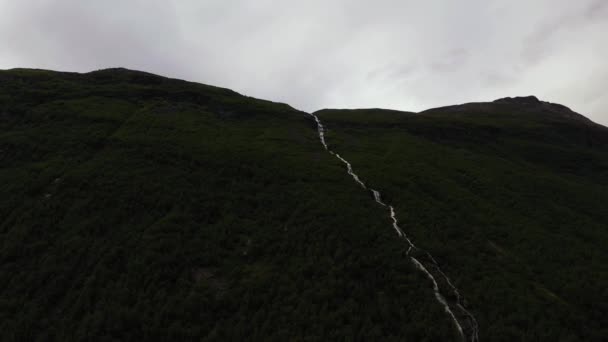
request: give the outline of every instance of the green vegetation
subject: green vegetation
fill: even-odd
[[[388,217],[347,176],[342,164],[321,148],[312,118],[285,105],[245,97],[231,91],[120,69],[81,74],[28,70],[0,71],[0,328],[3,341],[130,340],[350,340],[355,339],[436,341],[453,339],[456,335],[450,322],[435,302],[429,282],[402,257],[404,247],[394,236]]]
[[[565,341],[600,341],[608,336],[606,316],[608,312],[608,229],[608,211],[605,206],[608,200],[608,130],[558,106],[544,103],[523,103],[513,100],[505,103],[474,104],[437,109],[419,114],[393,112],[325,110],[316,113],[325,124],[329,146],[350,161],[358,174],[395,206],[403,228],[418,245],[430,251],[459,288],[479,322],[481,339],[496,341],[530,340]]]
[[[445,341],[458,339],[453,324],[435,300],[429,280],[406,260],[404,241],[397,239],[386,212],[345,173],[344,165],[321,147],[313,118],[286,105],[250,98],[229,90],[122,69],[112,69],[83,74],[17,69],[0,72],[0,329],[2,341],[162,340],[166,341],[289,340]],[[382,110],[324,111],[318,113],[328,128],[327,142],[352,164],[359,175],[394,205],[403,228],[419,246],[430,251],[457,286],[479,322],[481,339],[497,341],[527,340],[596,341],[608,336],[605,316],[608,311],[608,210],[608,136],[606,129],[552,107],[529,113],[511,103],[435,110],[421,115]]]

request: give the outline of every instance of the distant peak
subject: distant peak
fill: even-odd
[[[536,117],[542,117],[588,123],[592,123],[592,121],[580,114],[563,105],[540,100],[535,96],[520,96],[518,97],[507,97],[498,99],[491,102],[475,102],[429,109],[419,113],[481,113],[501,115],[501,113],[516,113],[532,115],[536,115]]]
[[[140,74],[144,74],[148,75],[159,76],[147,72],[136,70],[134,70],[122,67],[111,67],[113,68],[108,68],[95,70],[87,73],[90,74]]]
[[[535,96],[530,95],[532,96],[512,97],[507,97],[495,100],[494,103],[518,104],[539,104],[542,102]]]
[[[98,71],[98,72],[101,71],[134,71],[129,69],[128,69],[124,67],[111,67],[109,68],[104,68],[93,71],[93,72]]]

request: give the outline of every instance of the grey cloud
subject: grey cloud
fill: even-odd
[[[594,20],[596,19],[601,20],[608,20],[608,3],[604,0],[596,0],[587,6],[585,13],[587,19]]]
[[[513,72],[509,73],[497,71],[485,71],[480,74],[482,84],[488,87],[497,88],[503,87],[508,85],[512,85],[517,82],[517,78],[515,76]]]
[[[3,12],[10,27],[4,29],[2,34],[3,48],[18,52],[17,66],[53,68],[82,71],[116,65],[131,67],[141,66],[152,70],[175,66],[178,57],[170,54],[178,44],[180,36],[171,8],[161,5],[161,1],[145,1],[132,2],[126,13],[120,10],[124,8],[119,1],[96,2],[60,1],[37,1],[35,6],[13,6],[12,11]],[[135,16],[130,14],[135,12],[141,15]],[[161,21],[164,25],[153,25]]]
[[[542,62],[543,58],[552,54],[557,45],[563,43],[564,35],[559,33],[567,33],[579,30],[583,27],[591,24],[596,21],[606,20],[608,17],[604,11],[608,9],[608,3],[604,0],[592,1],[589,5],[584,2],[572,2],[575,6],[569,5],[570,11],[564,11],[564,13],[554,18],[545,21],[541,21],[538,28],[531,33],[525,40],[526,47],[523,52],[524,59],[529,63],[533,63]]]
[[[416,71],[418,67],[413,64],[407,64],[391,63],[377,68],[373,69],[367,74],[366,79],[371,82],[380,81],[394,81],[398,82],[402,80],[406,79],[412,76]]]
[[[406,110],[420,110],[435,106],[472,101],[491,100],[498,97],[534,94],[551,101],[563,103],[601,123],[608,124],[608,100],[603,91],[608,85],[606,77],[608,53],[604,32],[608,32],[608,3],[603,0],[516,0],[507,2],[498,0],[438,1],[392,0],[281,1],[209,0],[202,1],[120,0],[32,0],[28,1],[0,1],[0,68],[33,67],[63,70],[86,71],[107,67],[122,66],[230,88],[248,95],[284,102],[308,111],[329,107],[383,107]]]
[[[467,61],[468,61],[469,53],[466,49],[458,48],[450,51],[435,61],[431,62],[430,67],[433,71],[440,72],[450,72],[460,68],[464,67]]]

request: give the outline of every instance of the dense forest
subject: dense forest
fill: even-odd
[[[441,265],[455,276],[455,282],[476,313],[482,339],[495,340],[599,341],[608,337],[608,252],[608,211],[605,206],[608,201],[608,129],[594,123],[562,106],[528,98],[504,98],[491,103],[476,103],[434,109],[417,114],[382,110],[325,110],[315,113],[325,123],[327,140],[357,168],[357,172],[393,204],[410,237],[431,252]]]
[[[346,174],[344,164],[322,149],[313,117],[284,104],[250,98],[229,90],[123,69],[109,69],[83,74],[24,69],[0,70],[0,339],[8,341],[225,340],[304,341],[333,340],[458,341],[458,333],[434,297],[432,285],[405,257],[407,246],[396,237],[386,212]],[[467,307],[478,318],[481,340],[599,341],[608,336],[608,230],[608,130],[560,106],[527,98],[443,108],[417,114],[382,110],[326,110],[315,113],[327,126],[327,143],[349,161],[365,181],[377,188],[395,209],[405,231],[434,256],[459,289]]]

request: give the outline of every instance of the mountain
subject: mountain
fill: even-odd
[[[607,334],[608,290],[608,210],[608,130],[561,105],[546,103],[533,97],[500,99],[491,103],[473,103],[413,113],[377,109],[323,110],[309,115],[287,105],[247,97],[230,90],[119,68],[80,74],[28,69],[0,70],[0,328],[6,341],[41,340],[407,340],[419,341],[472,340],[602,340]]]
[[[380,191],[389,203],[393,203],[410,237],[431,252],[442,268],[455,276],[453,282],[465,296],[477,319],[482,340],[602,340],[607,334],[605,321],[608,305],[606,254],[608,211],[604,208],[608,195],[608,129],[589,120],[563,106],[540,101],[533,97],[501,99],[490,103],[474,103],[433,109],[417,113],[371,110],[323,110],[315,113],[325,125],[325,135],[331,147],[356,166],[358,176],[369,181],[369,186]]]

